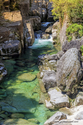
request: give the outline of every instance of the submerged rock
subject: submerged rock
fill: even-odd
[[[37,76],[31,73],[23,73],[22,75],[18,76],[18,79],[24,81],[33,81],[36,77]]]
[[[22,125],[36,125],[36,124],[28,121],[28,120],[23,119],[19,118],[21,119],[8,119],[1,123],[8,125],[12,125],[10,124],[15,125],[13,124]]]
[[[57,70],[56,77],[57,85],[60,89],[68,94],[69,95],[78,93],[77,92],[77,87],[82,77],[82,71],[79,69],[81,69],[81,65],[79,51],[75,48],[71,48],[73,49],[69,49],[60,59],[57,64]]]

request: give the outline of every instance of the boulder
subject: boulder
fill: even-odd
[[[82,77],[82,71],[80,70],[81,68],[80,58],[79,51],[75,48],[71,48],[73,49],[69,49],[60,59],[57,63],[57,70],[56,77],[57,85],[62,91],[68,93],[66,94],[70,95],[74,94],[73,95],[77,93],[77,88],[80,81]]]
[[[56,108],[69,107],[69,99],[67,95],[66,94],[62,94],[60,89],[57,87],[56,87],[52,89],[49,89],[48,93],[50,97],[50,98],[49,102]],[[46,105],[47,105],[47,104],[46,103]]]
[[[45,73],[43,79],[42,79],[45,87],[47,91],[49,88],[55,87],[57,85],[56,82],[56,75],[55,71],[48,71],[46,72]]]
[[[56,123],[58,121],[63,119],[67,119],[67,118],[66,114],[63,113],[58,111],[59,112],[57,112],[44,123],[44,125],[53,125],[54,121]]]
[[[78,39],[70,41],[71,42],[65,41],[62,46],[62,50],[65,52],[69,49],[74,48],[78,48],[76,49],[80,50],[80,46],[82,46],[83,44],[83,38],[79,39]]]
[[[7,70],[5,68],[3,63],[0,63],[0,84],[4,78],[7,74]]]

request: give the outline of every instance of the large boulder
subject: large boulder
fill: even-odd
[[[55,89],[49,89],[48,93],[50,97],[49,104],[52,104],[53,107],[57,108],[68,107],[69,107],[69,99],[67,95],[66,94],[62,94],[60,89],[57,87],[53,88]],[[48,102],[48,101],[46,101],[46,107],[50,108],[47,106]],[[52,106],[50,105],[48,105],[50,106]]]
[[[67,93],[69,95],[78,93],[77,92],[77,87],[82,77],[81,65],[80,61],[80,57],[79,52],[76,48],[71,48],[73,49],[69,49],[60,59],[57,64],[57,70],[56,77],[57,85],[62,91]]]

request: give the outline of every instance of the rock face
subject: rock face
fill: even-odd
[[[79,55],[79,51],[75,48],[71,48],[73,49],[69,49],[60,59],[57,64],[57,74],[56,72],[57,78],[57,85],[60,89],[68,94],[68,95],[77,93],[77,86],[79,82],[82,77],[82,71],[80,70],[81,68],[80,60]]]
[[[0,84],[3,79],[7,74],[7,72],[5,68],[3,63],[0,63]]]
[[[69,99],[67,95],[66,94],[62,94],[60,89],[57,87],[53,88],[55,89],[49,89],[48,93],[50,97],[50,98],[49,102],[53,105],[52,106],[56,108],[69,107]],[[48,106],[48,108],[49,108],[49,107]]]
[[[19,52],[19,54],[21,53],[21,49],[24,47],[23,38],[23,28],[22,17],[20,11],[14,11],[10,12],[4,12],[3,15],[4,18],[0,17],[1,22],[0,31],[0,49],[1,53],[0,54],[3,55],[11,55],[11,52],[12,52],[13,55],[17,53],[18,54]],[[8,48],[8,52],[6,51]],[[13,51],[12,49],[13,47]],[[11,51],[9,51],[10,49]]]
[[[62,49],[64,52],[71,48],[78,48],[76,49],[80,50],[80,46],[82,46],[83,44],[83,39],[82,38],[80,39],[75,40],[68,42],[69,41],[64,42],[63,47],[62,45]]]
[[[63,113],[58,111],[57,113],[56,113],[45,122],[44,125],[51,125],[57,121],[64,119],[68,119],[67,118],[66,114]]]
[[[36,30],[34,31],[39,30],[41,29],[41,18],[38,16],[31,16],[28,20],[31,24],[33,28],[33,30]]]
[[[54,19],[53,18],[51,11],[52,9],[52,3],[48,1],[50,0],[42,0],[44,1],[40,0],[41,1],[35,0],[37,1],[33,0],[34,1],[31,0],[30,7],[31,5],[29,15],[33,16],[31,15],[36,16],[38,16],[36,15],[40,16],[43,21],[47,19],[48,20]]]
[[[24,32],[22,33],[24,33],[23,37],[24,35],[25,47],[27,47],[33,44],[34,42],[35,36],[34,38],[34,33],[31,23],[27,20],[25,20],[24,23]]]

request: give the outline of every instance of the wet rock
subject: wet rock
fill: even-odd
[[[36,77],[34,74],[28,73],[23,73],[22,75],[18,76],[18,79],[24,81],[32,81],[37,78]]]
[[[57,113],[56,113],[45,122],[44,125],[51,125],[57,121],[64,119],[68,119],[67,118],[66,114],[63,113],[58,111]]]
[[[13,119],[24,118],[24,114],[19,113],[15,113],[11,115],[12,120]]]
[[[66,94],[62,94],[60,89],[57,87],[56,87],[52,89],[49,89],[48,93],[50,97],[50,100],[49,101],[54,107],[59,108],[65,107],[69,107],[69,99],[67,95]]]
[[[60,89],[68,94],[69,95],[78,93],[77,92],[77,87],[82,77],[82,71],[80,70],[81,68],[80,58],[79,51],[75,48],[71,48],[73,49],[69,49],[60,59],[57,64],[57,70],[56,77],[57,85]]]
[[[47,91],[49,88],[55,87],[57,85],[56,82],[56,75],[55,71],[47,71],[47,73],[46,71],[42,80]]]

